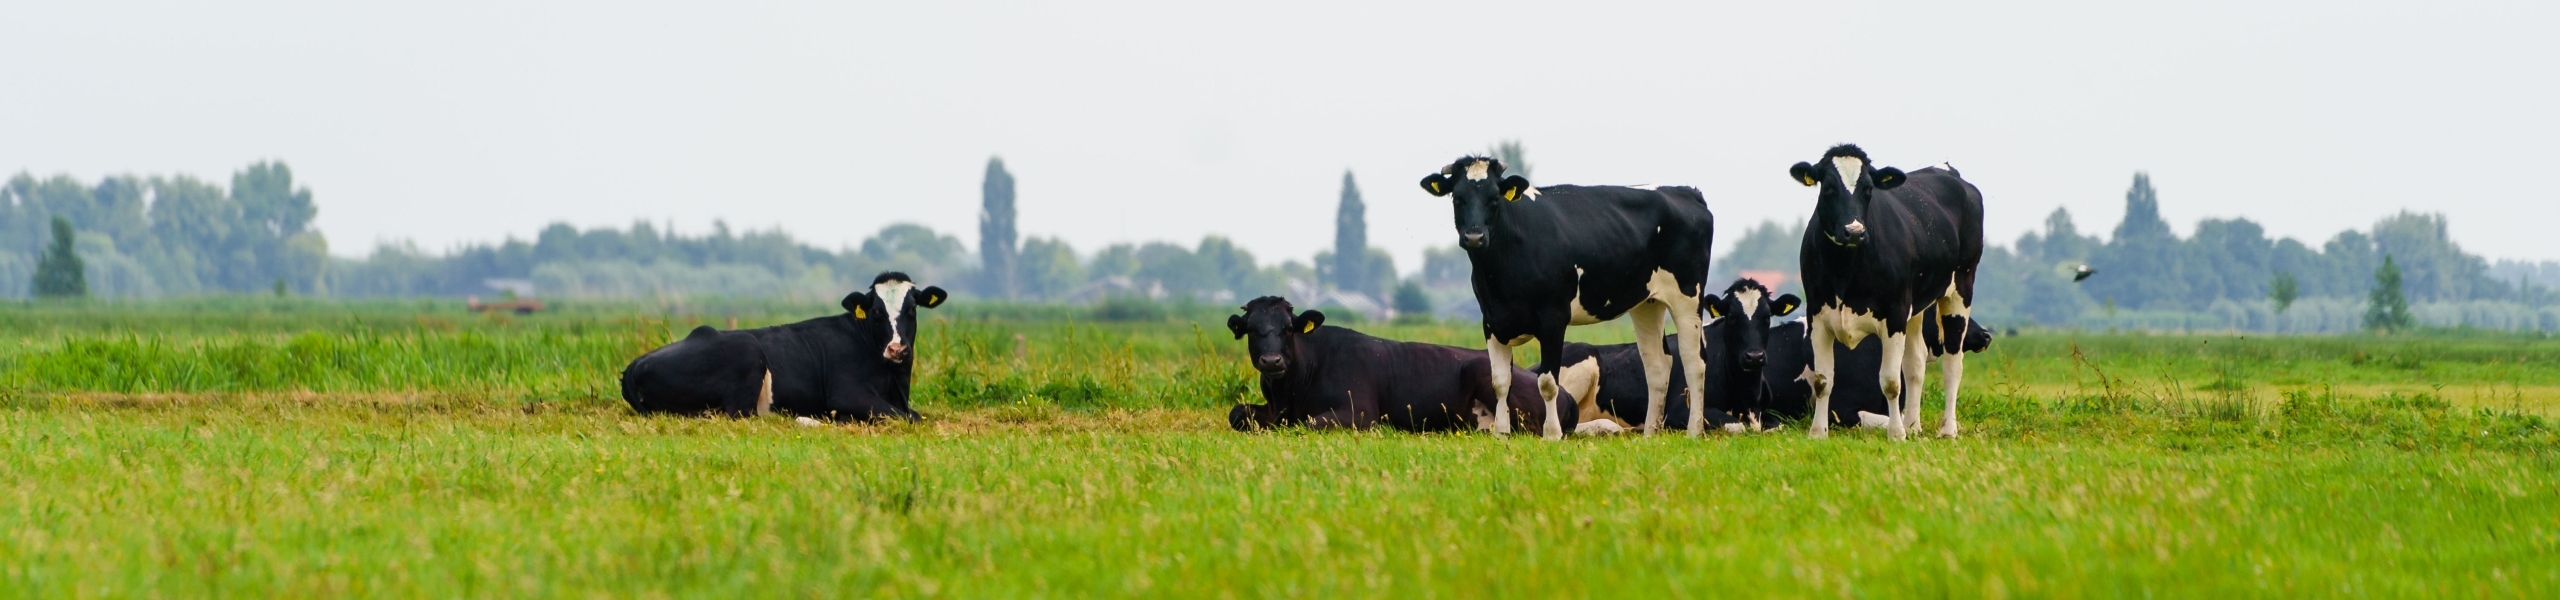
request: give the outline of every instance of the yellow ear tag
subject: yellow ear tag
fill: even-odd
[[[867,319],[866,311],[862,307],[858,306],[853,309],[853,315],[858,319]]]
[[[1504,192],[1505,201],[1517,201],[1518,189],[1506,189]]]
[[[1440,184],[1436,181],[1426,183],[1427,187],[1432,194],[1436,195],[1441,193],[1440,188]]]
[[[1314,322],[1310,321],[1302,328],[1302,333],[1311,333],[1318,325]]]
[[[1719,318],[1722,316],[1720,310],[1713,305],[1709,305],[1705,311],[1710,317]]]
[[[1805,177],[1798,180],[1805,186],[1814,186],[1818,184],[1818,181],[1809,177]]]

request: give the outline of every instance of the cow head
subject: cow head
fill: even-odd
[[[1801,300],[1793,294],[1771,297],[1768,289],[1755,280],[1746,278],[1735,281],[1723,294],[1707,298],[1703,308],[1707,316],[1714,319],[1706,325],[1706,334],[1716,337],[1709,343],[1721,343],[1743,373],[1756,375],[1766,365],[1770,322],[1773,318],[1790,314],[1801,305]]]
[[[937,308],[948,296],[941,288],[930,286],[918,289],[905,273],[885,272],[877,276],[869,289],[855,291],[840,301],[857,328],[885,340],[881,357],[894,363],[905,363],[910,359],[916,338],[917,308]]]
[[[1490,241],[1492,227],[1500,222],[1501,205],[1536,195],[1527,180],[1520,176],[1504,176],[1504,167],[1500,161],[1488,157],[1466,156],[1419,182],[1425,190],[1435,196],[1447,196],[1452,199],[1456,228],[1462,247],[1469,250],[1483,249]]]
[[[1296,342],[1299,337],[1311,333],[1321,326],[1325,317],[1321,312],[1312,310],[1297,314],[1285,298],[1266,296],[1251,301],[1242,307],[1244,314],[1229,316],[1228,327],[1239,340],[1249,338],[1247,348],[1251,362],[1257,370],[1267,375],[1284,374],[1296,361]]]
[[[1876,191],[1894,189],[1907,179],[1902,171],[1893,167],[1875,168],[1861,149],[1854,145],[1843,144],[1829,149],[1818,163],[1797,162],[1789,171],[1793,179],[1806,186],[1819,188],[1818,203],[1810,226],[1835,246],[1855,248],[1866,242],[1869,224],[1863,222],[1868,204]]]

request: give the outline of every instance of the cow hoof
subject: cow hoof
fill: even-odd
[[[796,417],[794,421],[796,425],[804,427],[824,427],[825,423],[809,417],[801,416],[803,417]]]
[[[1936,432],[1939,438],[1954,439],[1959,437],[1959,428],[1957,424],[1953,423],[1946,423]]]
[[[1908,430],[1903,427],[1897,422],[1888,426],[1887,433],[1890,440],[1897,441],[1905,441],[1908,436]]]
[[[1816,426],[1808,428],[1808,437],[1811,439],[1826,439],[1829,433],[1827,427]]]

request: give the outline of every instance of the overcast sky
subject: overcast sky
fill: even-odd
[[[333,254],[362,255],[384,240],[413,240],[428,249],[532,233],[547,222],[621,226],[643,219],[699,233],[718,217],[739,228],[781,228],[824,247],[850,245],[889,222],[918,221],[974,244],[984,162],[1000,154],[1018,178],[1022,234],[1062,236],[1087,253],[1105,243],[1228,235],[1266,260],[1307,257],[1328,246],[1342,172],[1353,172],[1368,200],[1370,236],[1411,273],[1424,246],[1454,243],[1447,201],[1426,196],[1414,182],[1452,159],[1501,139],[1524,140],[1538,183],[1688,184],[1702,188],[1721,222],[1720,248],[1750,223],[1809,215],[1812,195],[1784,175],[1835,142],[1858,142],[1882,165],[1953,163],[1985,192],[1991,237],[2005,244],[2063,205],[2087,232],[2112,229],[2133,172],[2151,173],[2168,219],[2183,235],[2202,217],[2246,216],[2312,244],[2405,208],[2446,213],[2461,245],[2494,258],[2560,259],[2560,197],[2547,185],[2560,126],[2560,2],[1771,3],[1758,5],[1452,2],[1120,3],[832,2],[814,3],[498,2],[370,3],[14,2],[0,22],[0,169],[76,175],[190,173],[219,181],[252,160],[284,159],[315,193]]]

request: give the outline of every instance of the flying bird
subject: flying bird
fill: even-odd
[[[2086,264],[2082,264],[2074,268],[2073,282],[2077,283],[2087,279],[2095,273],[2094,269]]]

